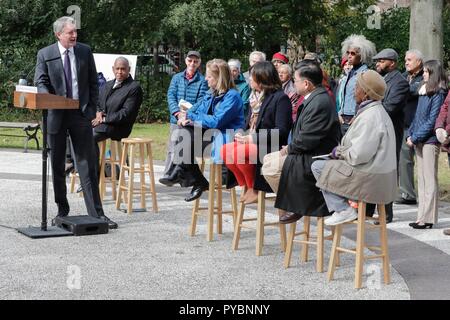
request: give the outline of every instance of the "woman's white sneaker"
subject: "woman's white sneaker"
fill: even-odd
[[[336,212],[332,214],[333,215],[324,221],[325,225],[332,226],[340,224],[351,221],[357,219],[357,212],[354,208],[350,207],[349,207],[345,210],[340,212]]]

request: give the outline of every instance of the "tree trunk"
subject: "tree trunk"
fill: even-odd
[[[443,56],[443,30],[442,17],[444,1],[442,0],[411,0],[410,34],[409,49],[418,49],[424,54],[425,60],[436,59],[442,62]]]

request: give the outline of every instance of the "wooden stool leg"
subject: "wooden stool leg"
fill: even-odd
[[[141,208],[145,210],[146,208],[146,194],[145,173],[145,161],[144,163],[145,151],[144,144],[139,144],[139,162],[140,168],[139,166],[140,178],[140,190]]]
[[[279,226],[281,242],[281,248],[282,252],[286,252],[287,241],[286,230],[286,225],[280,223]],[[280,210],[277,210],[279,215],[280,218],[282,214]]]
[[[383,256],[383,263],[384,283],[389,285],[390,281],[390,263],[387,239],[386,216],[385,205],[383,204],[378,204],[377,206],[378,210],[380,226],[380,236],[381,252]]]
[[[334,234],[333,241],[329,263],[327,278],[330,282],[333,278],[336,265],[336,260],[338,253],[337,248],[339,247],[342,230],[342,225],[336,225],[334,228]]]
[[[358,216],[357,229],[356,252],[355,275],[355,288],[358,289],[362,287],[362,278],[364,263],[365,234],[365,227],[366,209],[366,205],[364,202],[360,201],[358,205]]]
[[[235,226],[236,221],[238,213],[237,208],[237,204],[236,191],[234,187],[230,189],[231,197],[231,203],[233,214],[232,212],[233,226]]]
[[[303,217],[304,231],[303,240],[305,241],[309,241],[310,239],[310,218],[309,216],[305,216]],[[302,262],[306,262],[308,261],[309,245],[306,243],[302,243],[301,259],[299,260]]]
[[[120,206],[123,200],[123,190],[125,186],[125,174],[126,168],[125,170],[126,164],[126,160],[128,152],[128,144],[124,142],[123,149],[121,155],[120,165],[121,171],[120,169],[118,188],[118,192],[116,200],[116,209],[120,209]]]
[[[317,242],[316,267],[316,271],[322,273],[323,271],[323,267],[324,261],[323,263],[324,247],[324,218],[322,217],[318,217],[317,224]]]
[[[285,253],[284,263],[284,267],[287,268],[291,265],[290,264],[292,253],[293,246],[295,235],[297,222],[294,222],[290,224],[290,230],[288,236],[287,245]]]
[[[74,173],[70,173],[70,193],[74,193],[75,189],[76,178],[76,174]]]
[[[208,216],[207,220],[208,228],[207,237],[207,241],[212,241],[213,239],[213,232],[214,212],[215,202],[214,198],[215,188],[215,169],[214,164],[210,164],[210,181],[209,185],[208,204]]]
[[[105,154],[106,148],[106,140],[105,140],[98,142],[99,150],[99,160],[98,158],[99,164],[99,171],[100,169],[99,176],[99,185],[100,199],[103,200],[105,192],[106,187],[105,186],[105,170],[106,158]]]
[[[116,164],[118,152],[118,145],[117,147],[118,142],[116,141],[111,140],[110,147],[110,152],[111,176],[111,177],[112,199],[115,200],[117,196],[116,189],[116,182],[117,184],[116,175]]]
[[[135,158],[134,160],[135,154],[134,146],[132,143],[129,148],[130,149],[129,153],[130,157],[130,167],[129,174],[128,189],[127,210],[128,214],[132,214],[133,195],[134,189],[134,178]]]
[[[200,203],[200,198],[199,198],[195,200],[194,205],[192,211],[191,221],[190,234],[192,236],[194,236],[196,231],[197,218],[197,214],[199,209]],[[205,165],[203,161],[200,165],[200,169],[203,174],[204,171],[204,167]]]
[[[216,171],[217,191],[217,232],[218,234],[222,234],[222,166],[221,164],[217,164],[215,165]]]
[[[152,197],[152,204],[153,210],[156,214],[158,211],[157,198],[156,194],[155,181],[154,169],[153,164],[153,157],[152,152],[151,143],[147,143],[147,160],[149,169],[150,189]]]
[[[237,216],[235,220],[234,235],[232,244],[232,248],[233,250],[237,250],[238,248],[240,238],[241,226],[243,219],[245,209],[245,205],[244,202],[240,202],[239,206],[239,210]]]
[[[264,234],[265,212],[265,192],[261,191],[258,191],[257,215],[256,244],[256,255],[259,256],[262,254],[262,249],[264,241]]]

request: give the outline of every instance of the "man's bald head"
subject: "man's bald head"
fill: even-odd
[[[125,80],[129,77],[130,69],[130,65],[128,60],[124,57],[117,57],[112,68],[116,80],[121,82]]]

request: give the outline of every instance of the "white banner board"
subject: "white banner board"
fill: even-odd
[[[104,76],[107,81],[115,79],[112,69],[115,59],[121,56],[125,57],[129,60],[131,69],[130,73],[133,78],[135,78],[135,74],[137,58],[137,55],[113,54],[93,53],[96,66],[97,72],[102,72]]]

